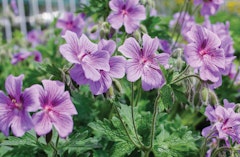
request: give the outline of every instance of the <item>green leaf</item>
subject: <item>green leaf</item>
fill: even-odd
[[[161,88],[160,94],[161,96],[160,104],[160,108],[161,106],[163,107],[164,105],[164,108],[167,108],[172,106],[173,102],[172,93],[172,89],[170,85],[167,84],[165,85]]]

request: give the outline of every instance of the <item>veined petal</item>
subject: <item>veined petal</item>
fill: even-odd
[[[109,40],[101,39],[99,43],[98,44],[98,50],[104,50],[110,53],[108,54],[111,55],[114,53],[114,52],[116,48],[116,44],[113,40]]]
[[[12,121],[14,117],[14,114],[12,114],[11,110],[9,110],[1,105],[0,108],[0,129],[5,136],[8,136],[9,134],[9,128],[11,125]]]
[[[123,26],[124,19],[123,14],[119,13],[111,13],[108,17],[107,19],[108,21],[114,29],[118,29],[121,28],[122,24]]]
[[[81,65],[80,64],[76,64],[70,71],[70,75],[71,77],[77,84],[82,85],[87,84],[89,80],[86,78],[83,70]]]
[[[118,48],[118,52],[119,51],[125,56],[128,58],[131,58],[135,59],[139,58],[140,49],[141,49],[138,43],[134,38],[130,37],[131,38],[126,39],[123,45]]]
[[[53,112],[50,112],[49,115],[51,118],[52,122],[58,133],[60,137],[64,138],[66,137],[72,132],[73,128],[73,121],[71,116],[70,115],[66,115]]]
[[[66,93],[65,91],[62,95],[61,93],[61,97],[59,97],[59,98],[52,101],[52,104],[54,104],[54,106],[52,110],[56,112],[57,113],[59,113],[69,115],[76,115],[77,113],[76,109],[73,103],[72,103],[68,90]]]
[[[91,80],[94,81],[98,81],[99,80],[101,76],[99,72],[99,71],[92,67],[87,64],[82,64],[82,68],[84,72],[86,78]]]
[[[85,34],[82,34],[80,38],[79,43],[81,51],[80,52],[88,53],[92,53],[96,51],[97,51],[98,47],[97,49],[97,44],[93,43],[89,40]]]
[[[111,57],[109,62],[110,66],[110,70],[109,75],[113,78],[120,78],[124,77],[125,73],[125,67],[126,61],[124,57],[120,56],[113,56],[115,57]]]
[[[143,73],[141,79],[142,77],[142,88],[146,91],[148,91],[155,88],[161,88],[165,83],[165,81],[162,73],[159,68],[155,67],[154,65],[152,68],[150,64],[149,66],[145,66],[143,69]]]
[[[203,62],[202,62],[200,54],[198,53],[198,49],[194,43],[191,43],[187,45],[184,50],[184,55],[188,64],[194,68],[197,68],[202,66]]]
[[[146,57],[148,57],[155,53],[157,51],[159,44],[159,40],[156,38],[154,38],[154,39],[149,36],[150,35],[144,34],[143,37],[143,55]]]
[[[133,33],[136,29],[137,30],[140,24],[140,21],[136,19],[133,18],[135,17],[129,17],[131,16],[127,15],[125,16],[124,17],[124,24],[126,32],[129,34]]]
[[[139,0],[126,0],[126,10],[130,9],[136,6],[137,4],[138,6]]]
[[[4,105],[10,104],[11,102],[10,98],[8,97],[0,90],[0,107]],[[0,111],[0,116],[1,114],[1,109]]]
[[[109,89],[112,84],[112,80],[109,75],[105,72],[102,72],[101,75],[101,79],[99,81],[93,82],[93,80],[90,84],[90,88],[91,92],[95,95],[103,94],[104,93]]]
[[[136,60],[130,59],[132,60],[128,60],[126,64],[126,68],[127,78],[128,81],[133,82],[137,81],[142,75],[143,71],[143,66],[138,62],[140,61]]]
[[[99,70],[109,71],[110,70],[109,61],[110,56],[108,52],[103,50],[99,50],[101,51],[97,51],[89,55],[87,55],[83,58],[82,62],[83,62],[82,66],[84,67],[83,64],[85,65],[91,66],[91,67],[96,69]]]
[[[220,76],[221,78],[220,73],[218,69],[215,65],[210,65],[206,63],[204,64],[200,67],[200,78],[205,81],[208,80],[212,81],[213,82],[217,82],[219,79]]]
[[[187,38],[191,40],[191,42],[196,42],[196,44],[198,44],[202,43],[202,41],[206,38],[207,34],[206,33],[206,29],[202,27],[199,25],[193,25],[190,30],[190,31],[187,32]]]
[[[20,101],[20,97],[22,88],[22,83],[24,76],[23,74],[17,77],[12,76],[14,75],[9,75],[7,78],[5,82],[5,88],[11,98],[16,99],[17,103],[18,102]]]
[[[168,65],[168,63],[170,56],[168,53],[159,53],[161,54],[156,54],[155,58],[156,58],[159,63],[165,67],[169,66]]]
[[[110,9],[117,12],[121,10],[124,4],[124,1],[122,0],[111,0],[109,3],[109,5]]]
[[[210,49],[209,51],[208,49],[209,55],[211,55],[210,61],[208,62],[210,62],[219,68],[224,69],[225,69],[225,65],[226,65],[224,53],[223,49]]]
[[[80,64],[80,62],[77,56],[78,51],[77,53],[75,50],[70,46],[72,45],[66,44],[62,45],[61,45],[59,49],[60,52],[65,59],[71,63],[75,63]]]
[[[39,85],[34,85],[30,87],[25,89],[23,93],[21,94],[23,106],[25,109],[25,110],[29,112],[33,112],[39,109],[40,108],[39,95],[39,91],[42,87]]]
[[[23,136],[25,132],[32,129],[33,127],[32,119],[31,118],[30,114],[24,111],[20,111],[19,114],[20,115],[15,115],[12,121],[11,126],[12,131],[15,136],[19,137]]]
[[[34,129],[38,135],[45,135],[51,131],[52,127],[51,119],[50,118],[48,114],[43,111],[42,111],[35,113],[33,116]]]
[[[134,17],[134,19],[141,20],[147,19],[146,18],[146,11],[144,6],[142,5],[137,5],[137,6],[133,8],[130,10],[129,9],[128,15],[132,17]]]

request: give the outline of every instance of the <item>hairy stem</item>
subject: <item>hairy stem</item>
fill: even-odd
[[[191,75],[187,75],[181,78],[177,79],[176,79],[172,82],[169,84],[174,84],[183,80],[191,77],[195,77],[199,79],[201,81],[202,81],[200,77],[198,75],[192,74]]]

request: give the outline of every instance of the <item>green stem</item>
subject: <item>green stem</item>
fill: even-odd
[[[175,80],[179,78],[189,69],[190,65],[187,65],[185,69],[175,78]]]
[[[56,148],[57,147],[55,147],[53,142],[50,142],[50,146],[53,148],[53,152],[52,157],[56,157],[58,153],[56,152],[58,152]]]
[[[202,81],[200,77],[198,75],[192,74],[191,75],[187,75],[179,79],[176,79],[172,82],[169,84],[174,84],[178,82],[187,78],[194,77],[198,78],[201,82]]]
[[[212,155],[212,157],[217,157],[218,153],[224,150],[228,150],[232,148],[226,147],[221,147],[217,149],[217,151],[216,149]]]
[[[152,122],[151,129],[150,140],[150,144],[148,148],[148,152],[149,151],[152,149],[154,141],[155,135],[156,122],[159,109],[157,108],[159,107],[158,104],[160,97],[160,88],[158,91],[158,94],[155,100],[154,104],[154,108]]]
[[[131,93],[132,91],[131,100],[131,113],[133,126],[136,138],[143,149],[144,148],[146,147],[144,145],[139,138],[136,125],[134,117],[134,83],[131,83]]]
[[[140,146],[134,141],[130,135],[126,126],[123,121],[119,112],[116,106],[113,104],[114,108],[115,109],[118,116],[121,122],[121,124],[122,124],[127,135],[130,140],[137,148],[141,148],[141,146]]]

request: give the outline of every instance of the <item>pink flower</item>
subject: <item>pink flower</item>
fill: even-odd
[[[130,59],[127,61],[126,65],[126,69],[127,77],[128,81],[133,82],[137,81],[140,77],[142,80],[142,88],[146,91],[156,88],[161,88],[164,84],[165,82],[164,77],[159,67],[159,63],[165,66],[167,66],[169,57],[169,54],[165,53],[158,54],[154,53],[157,51],[159,44],[159,40],[156,38],[152,39],[147,34],[143,34],[143,48],[141,48],[135,39],[131,37],[125,40],[124,44],[117,49],[125,56]]]
[[[33,118],[34,128],[37,134],[41,136],[46,134],[50,132],[52,128],[52,124],[54,126],[58,133],[60,137],[64,138],[66,137],[72,132],[73,128],[73,121],[71,116],[77,114],[77,112],[70,98],[69,92],[68,91],[64,92],[64,85],[62,82],[56,81],[47,80],[43,80],[42,83],[44,87],[44,90],[42,87],[38,90],[39,92],[39,98],[41,109],[42,110],[38,112],[33,115]]]
[[[110,9],[111,7],[112,13],[108,16],[108,20],[111,25],[114,29],[119,29],[123,24],[125,27],[125,29],[128,34],[132,33],[134,31],[139,27],[140,23],[140,21],[145,19],[146,17],[146,12],[144,6],[138,4],[139,0],[111,0],[109,3]]]
[[[20,137],[18,136],[23,136],[25,132],[33,128],[32,118],[31,117],[29,113],[29,112],[33,112],[37,110],[39,107],[39,103],[37,98],[38,96],[38,92],[37,92],[40,87],[39,85],[34,85],[29,88],[26,88],[22,93],[22,81],[25,75],[21,75],[17,77],[11,75],[9,76],[8,76],[5,83],[5,87],[8,94],[7,97],[1,90],[0,93],[0,128],[4,135],[7,136],[9,135],[9,130],[10,126],[14,135]]]

